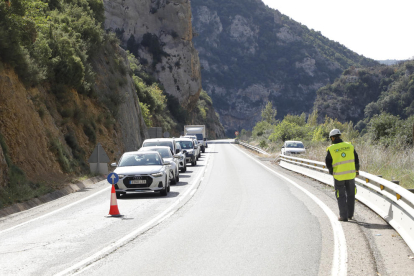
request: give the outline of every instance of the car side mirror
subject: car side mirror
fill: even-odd
[[[199,147],[196,145],[193,147],[196,149]]]
[[[115,163],[111,163],[111,167],[117,167],[117,164]]]
[[[282,148],[285,148],[283,145]]]
[[[170,165],[172,163],[169,161],[163,161],[164,165]]]
[[[183,150],[183,153],[187,153],[187,150]]]
[[[176,154],[180,152],[180,149],[176,149],[175,154],[176,152]]]

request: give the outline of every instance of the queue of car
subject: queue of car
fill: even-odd
[[[170,186],[179,183],[179,173],[184,173],[187,169],[187,162],[196,167],[198,158],[201,157],[200,148],[196,139],[180,137],[182,138],[166,138],[146,139],[143,143],[141,148],[136,151],[126,152],[122,155],[118,163],[112,163],[111,166],[116,167],[114,171],[119,177],[119,181],[115,186],[116,196],[119,198],[129,193],[159,192],[161,196],[166,196],[170,190]]]

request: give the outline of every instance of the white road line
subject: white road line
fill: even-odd
[[[270,168],[249,155],[237,147],[233,145],[237,149],[260,165],[262,166],[274,174],[287,181],[291,184],[302,191],[314,201],[325,213],[329,219],[331,223],[333,232],[334,240],[334,251],[332,268],[331,273],[333,275],[343,276],[347,275],[347,248],[345,236],[342,226],[337,217],[330,208],[314,195],[304,188],[298,184],[286,177],[274,171]]]
[[[25,222],[6,229],[1,231],[0,230],[0,235],[7,232],[17,228],[33,222],[44,218],[64,210],[69,208],[75,205],[88,200],[102,193],[107,191],[107,190],[111,189],[111,187],[107,187],[102,190],[91,195],[82,199],[65,206],[56,210],[43,215],[27,221]]]
[[[186,199],[187,195],[191,194],[188,200],[189,200],[198,188],[198,187],[201,182],[202,176],[207,166],[207,162],[202,170],[198,174],[194,181],[195,185],[190,189],[189,189],[180,197],[168,208],[161,213],[157,216],[143,225],[131,232],[120,239],[112,243],[101,250],[97,252],[91,256],[72,266],[59,273],[55,274],[57,276],[61,276],[69,274],[76,275],[85,271],[91,268],[98,263],[97,261],[109,255],[120,247],[124,246],[143,232],[159,224],[169,217],[174,214],[178,210],[174,210],[179,204]],[[207,161],[211,157],[208,155]]]

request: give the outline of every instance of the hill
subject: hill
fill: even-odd
[[[223,125],[229,135],[240,129],[251,129],[260,118],[260,112],[268,101],[272,101],[278,112],[277,117],[281,120],[287,113],[298,114],[311,111],[318,89],[334,81],[346,69],[351,66],[375,66],[377,62],[352,52],[344,46],[325,37],[319,32],[313,30],[266,6],[259,0],[192,0],[194,30],[198,34],[194,39],[194,45],[199,52],[203,87],[212,98]]]
[[[356,123],[361,121],[357,128],[362,131],[366,123],[375,115],[386,113],[400,117],[404,119],[414,114],[414,61],[408,61],[389,66],[384,65],[372,67],[364,67],[360,68],[352,67],[344,71],[340,78],[336,79],[335,82],[324,87],[317,91],[317,96],[314,107],[318,110],[320,122],[326,116],[336,119],[342,122],[349,121]]]

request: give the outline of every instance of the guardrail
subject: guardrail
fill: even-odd
[[[408,190],[394,183],[377,176],[361,171],[355,180],[357,188],[356,198],[375,212],[391,225],[401,236],[414,253],[414,194]],[[317,161],[304,159],[285,155],[280,155],[278,158],[280,166],[315,179],[330,186],[334,186],[333,176],[329,174],[329,170],[326,167],[325,163]],[[255,150],[253,146],[240,142],[240,144],[248,148]]]
[[[270,156],[271,155],[262,149],[258,147],[253,146],[243,142],[239,141],[238,143],[243,146],[249,149],[256,151],[256,152]]]
[[[401,236],[414,253],[414,194],[402,187],[380,177],[370,174],[366,172],[360,171],[359,175],[356,179],[357,193],[356,198],[370,208],[379,215],[393,227]],[[284,155],[279,155],[280,166],[285,168],[308,176],[334,187],[334,181],[324,163],[316,161],[298,158]]]

